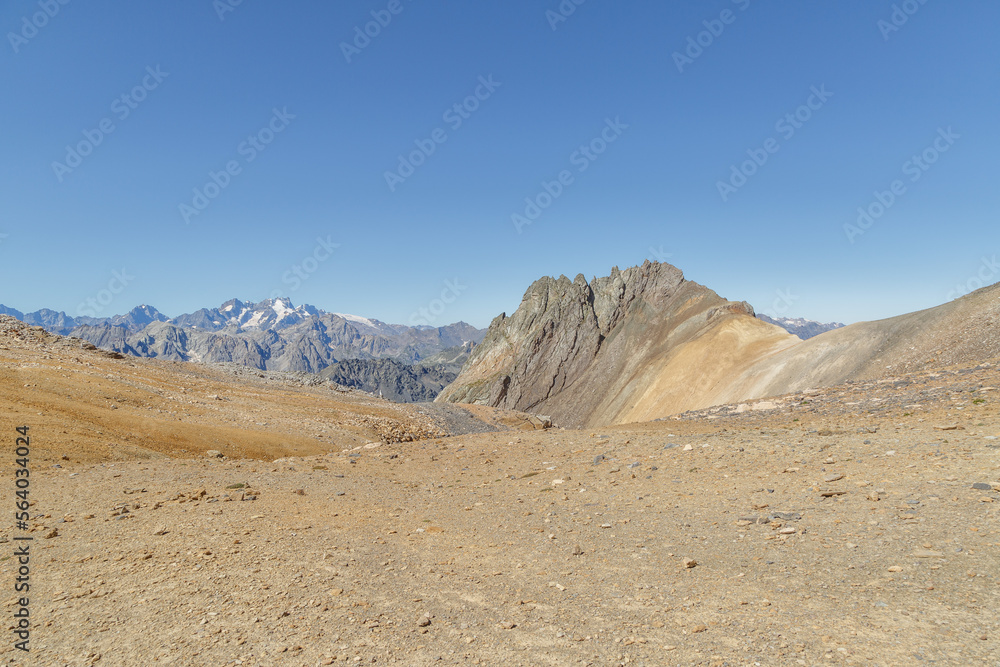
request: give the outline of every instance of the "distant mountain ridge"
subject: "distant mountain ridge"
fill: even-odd
[[[205,308],[173,318],[167,317],[152,306],[142,305],[125,314],[107,318],[74,317],[47,309],[26,314],[0,305],[0,314],[8,314],[54,333],[79,337],[101,348],[135,356],[181,361],[211,362],[232,362],[263,370],[319,372],[344,360],[372,360],[389,359],[405,365],[411,365],[449,349],[478,343],[486,332],[463,322],[440,327],[415,327],[389,324],[361,316],[327,312],[310,305],[295,306],[285,297],[256,303],[233,299],[216,308]]]
[[[806,340],[832,330],[842,328],[846,325],[842,323],[823,323],[802,318],[790,318],[780,317],[774,318],[758,313],[757,318],[780,327],[803,340]]]

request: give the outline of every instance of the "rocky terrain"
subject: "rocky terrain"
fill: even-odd
[[[471,340],[464,344],[447,349],[414,364],[404,364],[391,359],[353,359],[335,363],[320,371],[320,376],[344,386],[358,389],[397,402],[413,403],[433,401],[443,388],[455,380],[463,365],[468,359],[474,346]]]
[[[458,378],[435,399],[443,402],[472,403],[550,415],[558,426],[581,426],[648,421],[680,412],[822,387],[992,358],[1000,353],[1000,283],[935,308],[875,322],[863,322],[832,330],[805,341],[757,318],[749,304],[726,301],[707,288],[686,280],[675,266],[648,262],[587,283],[582,275],[575,280],[544,278],[531,285],[515,315],[497,317]]]
[[[457,377],[457,373],[444,368],[424,365],[405,365],[390,359],[378,360],[346,360],[332,365],[321,371],[321,376],[339,384],[378,395],[392,401],[408,403],[433,401],[440,391]]]
[[[0,664],[65,665],[236,665],[436,664],[522,665],[996,665],[1000,660],[1000,625],[995,612],[1000,575],[1000,420],[997,416],[999,361],[910,373],[676,415],[662,421],[582,430],[515,430],[524,418],[480,406],[398,406],[330,386],[312,376],[124,358],[0,318],[0,430],[13,446],[15,425],[31,427],[32,651],[27,660],[9,641],[0,646]],[[424,432],[419,440],[378,437],[381,419]],[[447,427],[475,422],[465,435],[445,436]],[[26,534],[4,526],[0,541]]]
[[[235,364],[206,365],[137,358],[99,349],[86,341],[56,336],[0,314],[0,405],[8,422],[27,420],[52,436],[80,462],[187,455],[195,457],[213,449],[232,457],[269,457],[323,453],[370,442],[406,441],[455,433],[454,429],[444,427],[446,410],[435,409],[433,418],[422,406],[395,404],[308,373],[262,371]],[[535,428],[533,418],[527,415],[496,417],[491,409],[459,410],[458,415],[490,428]]]
[[[446,388],[436,400],[443,402],[474,403],[551,415],[556,424],[567,426],[594,425],[627,421],[626,414],[646,406],[642,395],[654,391],[657,413],[647,419],[714,404],[705,397],[764,355],[802,341],[778,327],[755,318],[751,305],[727,301],[706,287],[685,279],[682,272],[669,264],[648,262],[619,272],[616,266],[610,276],[587,282],[584,276],[540,279],[530,286],[515,314],[496,317],[457,380]]]

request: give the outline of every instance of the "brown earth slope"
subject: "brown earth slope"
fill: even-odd
[[[62,461],[58,467],[33,461],[29,531],[0,527],[6,610],[14,609],[12,537],[31,535],[31,655],[15,651],[10,633],[0,645],[0,664],[201,666],[428,665],[800,666],[997,665],[1000,661],[1000,621],[995,613],[1000,587],[1000,422],[997,411],[998,367],[985,365],[821,389],[744,409],[734,406],[666,421],[583,431],[563,430],[482,434],[390,444],[276,460],[156,458],[91,464]],[[75,426],[73,412],[37,415],[25,408],[17,417],[32,424],[32,449],[59,446],[50,439]],[[285,401],[279,392],[274,404],[258,403],[274,425],[302,420],[309,393]],[[43,365],[18,371],[27,382],[58,372]],[[14,431],[4,424],[0,437],[13,446]],[[131,366],[121,374],[139,384]]]
[[[95,349],[83,340],[55,336],[6,316],[0,316],[0,417],[6,430],[26,421],[45,434],[44,448],[36,453],[46,461],[58,461],[63,456],[87,462],[170,456],[197,456],[213,449],[227,456],[258,458],[320,454],[369,443],[419,439],[480,430],[532,427],[526,415],[501,414],[485,408],[477,413],[390,403],[359,391],[347,390],[308,374],[266,372],[234,366],[214,366],[128,357]]]

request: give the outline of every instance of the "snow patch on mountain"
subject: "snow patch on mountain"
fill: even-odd
[[[371,320],[367,318],[349,314],[339,313],[330,313],[345,320],[355,323],[361,324],[373,328],[377,328],[376,324]]]

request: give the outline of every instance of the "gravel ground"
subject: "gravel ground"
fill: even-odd
[[[389,443],[346,430],[353,419],[461,430],[462,418],[424,406],[395,407],[361,397],[328,398],[329,389],[220,380],[215,370],[114,359],[24,331],[0,345],[1,431],[13,447],[15,424],[32,424],[30,531],[0,528],[9,613],[16,607],[14,537],[31,536],[31,653],[17,652],[10,631],[0,649],[0,665],[327,665],[331,664],[628,665],[1000,665],[1000,625],[996,613],[1000,579],[1000,423],[996,411],[1000,373],[994,363],[859,383],[600,430],[509,430]],[[234,443],[221,458],[194,448],[222,421]],[[133,449],[79,447],[80,440],[123,436],[136,431]],[[488,419],[472,410],[478,422],[518,428],[524,416],[495,414]],[[268,458],[239,456],[241,438],[255,438],[255,451],[277,451]],[[284,440],[297,426],[302,440]],[[7,479],[13,495],[14,459]]]

